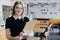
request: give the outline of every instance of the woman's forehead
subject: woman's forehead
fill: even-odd
[[[23,5],[21,4],[17,4],[15,7],[23,8]]]

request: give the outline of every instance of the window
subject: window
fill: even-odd
[[[10,17],[12,13],[12,6],[9,6],[3,5],[3,20],[6,20],[6,18]]]

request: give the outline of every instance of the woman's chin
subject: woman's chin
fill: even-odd
[[[19,16],[21,16],[21,14],[16,14]]]

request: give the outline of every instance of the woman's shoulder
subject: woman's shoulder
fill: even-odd
[[[28,17],[24,17],[24,21],[28,22],[29,20],[29,18]]]
[[[30,19],[28,17],[24,17],[24,19]]]
[[[14,17],[10,16],[12,17],[9,17],[5,20],[7,21],[12,19]]]

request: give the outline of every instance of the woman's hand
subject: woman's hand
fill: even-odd
[[[28,35],[27,34],[26,32],[21,32],[19,36],[20,36],[20,40],[25,39],[26,39]]]
[[[21,32],[20,35],[21,36],[27,36],[29,35],[25,32]]]

